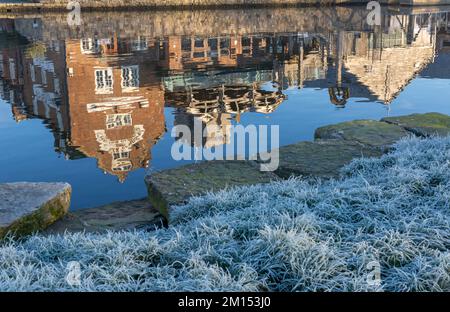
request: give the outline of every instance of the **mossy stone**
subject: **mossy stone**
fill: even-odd
[[[151,230],[163,225],[164,221],[161,215],[150,203],[147,198],[135,200],[116,202],[93,208],[81,209],[68,214],[47,228],[44,232],[46,234],[62,234],[65,232],[75,232],[102,233],[108,231],[117,231],[138,229]]]
[[[66,214],[70,206],[71,188],[69,184],[65,183],[34,183],[21,182],[17,183],[10,183],[0,184],[0,240],[9,234],[18,237],[25,236],[43,230]]]
[[[413,114],[404,116],[392,117],[387,117],[380,120],[382,121],[391,124],[397,125],[420,136],[425,136],[425,137],[434,135],[445,136],[450,133],[450,116],[438,113],[432,112],[431,113],[419,114]]]
[[[166,217],[168,217],[168,209],[173,205],[183,203],[191,196],[204,194],[210,191],[216,191],[230,187],[247,185],[263,183],[267,183],[278,178],[274,173],[260,171],[259,165],[250,161],[221,161],[210,161],[187,165],[177,168],[152,173],[146,176],[145,180],[148,187],[149,199],[153,206],[157,208]]]
[[[301,142],[279,148],[280,161],[279,166],[275,173],[282,178],[288,178],[291,176],[312,176],[328,178],[331,177],[337,177],[341,168],[350,163],[352,159],[363,157],[377,157],[383,155],[379,149],[369,148],[360,144],[338,140],[328,140],[317,142]]]
[[[390,146],[397,141],[411,134],[408,131],[401,127],[393,124],[372,120],[356,120],[354,121],[344,122],[319,128],[315,132],[315,139],[330,140],[341,140],[350,141],[371,147],[381,148],[385,148]]]

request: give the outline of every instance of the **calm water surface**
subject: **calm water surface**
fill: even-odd
[[[91,13],[83,15],[83,25],[75,28],[67,25],[65,14],[0,20],[0,182],[25,181],[68,181],[73,187],[72,210],[96,206],[114,201],[134,199],[146,196],[144,177],[147,172],[180,166],[185,163],[173,160],[170,151],[175,139],[170,134],[175,124],[192,126],[194,117],[201,118],[203,126],[216,126],[202,142],[193,142],[192,147],[213,148],[228,141],[227,124],[280,125],[280,145],[312,139],[316,127],[342,121],[429,112],[450,113],[450,14],[443,9],[431,9],[427,12],[383,10],[382,26],[369,26],[365,21],[366,11],[362,8],[316,9],[318,8],[239,11],[224,11],[124,13]]]

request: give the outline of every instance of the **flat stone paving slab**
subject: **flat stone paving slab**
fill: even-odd
[[[148,187],[150,203],[155,207],[166,217],[168,216],[168,210],[170,206],[184,202],[190,197],[194,195],[201,195],[209,191],[217,191],[229,187],[265,183],[278,179],[276,175],[270,172],[266,172],[260,171],[259,165],[253,162],[247,161],[208,161],[195,164],[186,165],[178,168],[166,170],[149,174],[145,179]]]
[[[0,184],[0,239],[9,233],[19,236],[28,235],[46,228],[51,224],[66,214],[70,206],[71,188],[69,184],[65,183],[36,183],[20,182],[18,183],[10,183]]]
[[[363,157],[377,157],[383,155],[380,149],[369,148],[356,143],[339,140],[326,140],[328,141],[310,142],[301,142],[279,148],[280,161],[279,166],[275,173],[282,178],[288,178],[291,176],[313,176],[325,178],[333,177],[337,177],[341,168],[350,163],[352,159]]]
[[[387,117],[380,120],[387,123],[388,123],[397,125],[420,136],[430,136],[434,135],[445,136],[450,133],[450,116],[438,113],[432,112],[431,113],[419,114],[413,114],[404,116],[392,117]]]
[[[151,205],[147,198],[136,200],[117,202],[102,206],[93,208],[81,209],[68,214],[53,224],[43,232],[46,234],[63,234],[65,231],[70,232],[100,233],[108,231],[117,231],[138,229],[147,230],[152,230],[163,225],[164,221],[161,214],[154,208]]]
[[[333,139],[351,141],[372,147],[383,148],[388,147],[403,137],[410,135],[408,131],[401,127],[393,124],[372,120],[356,120],[354,121],[344,122],[319,128],[315,132],[315,138],[325,140]]]

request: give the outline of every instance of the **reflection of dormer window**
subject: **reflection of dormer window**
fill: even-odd
[[[109,129],[132,125],[132,119],[131,114],[110,114],[112,115],[107,115],[106,124],[106,128]]]
[[[94,54],[99,53],[100,49],[99,43],[98,39],[86,38],[85,39],[81,39],[81,50],[82,54]]]
[[[130,92],[137,91],[137,90],[139,86],[139,67],[135,65],[136,66],[130,66],[122,67],[121,75],[122,81],[122,91],[125,92]]]
[[[96,94],[105,94],[112,93],[113,89],[113,75],[112,70],[111,68],[107,68],[105,69],[99,69],[95,70],[95,90]]]
[[[138,39],[132,41],[132,45],[131,47],[132,51],[144,51],[148,49],[148,46],[147,39],[145,38],[138,37]]]

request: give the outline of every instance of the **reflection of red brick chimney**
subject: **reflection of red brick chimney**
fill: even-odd
[[[28,119],[27,115],[22,112],[22,110],[15,106],[12,106],[12,112],[14,120],[18,123],[19,123],[24,120]]]

